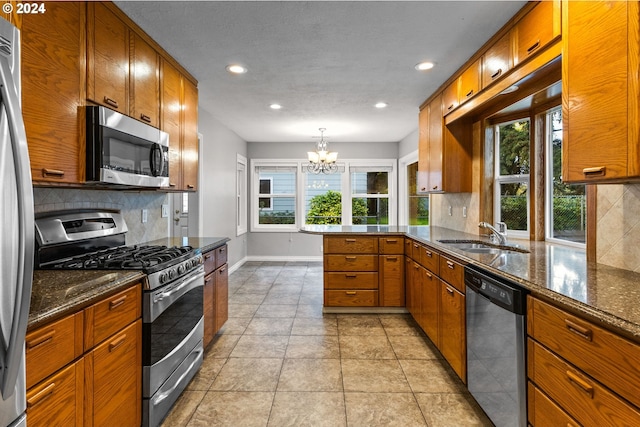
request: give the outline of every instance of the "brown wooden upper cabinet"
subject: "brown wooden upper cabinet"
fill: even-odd
[[[174,190],[195,191],[197,186],[198,148],[197,121],[197,88],[166,60],[162,60],[161,72],[162,76],[161,103],[161,129],[168,133],[170,146],[169,153],[169,161],[170,189]]]
[[[640,179],[640,156],[638,127],[640,111],[638,64],[640,60],[640,37],[638,29],[639,2],[587,2],[569,1],[563,3],[562,11],[563,31],[562,87],[563,99],[563,180],[569,182],[615,182]]]
[[[131,67],[130,90],[129,97],[131,117],[149,124],[155,127],[159,127],[159,56],[155,49],[147,43],[138,35],[132,31],[130,38],[130,61]]]
[[[520,20],[516,24],[513,30],[515,33],[515,51],[514,66],[533,56],[557,37],[561,35],[560,16],[560,0],[554,0],[550,1],[541,1]]]
[[[511,31],[509,31],[491,46],[487,49],[482,58],[482,66],[481,81],[483,89],[487,87],[507,73],[513,66],[513,53],[511,37]]]
[[[480,74],[481,72],[480,67],[481,61],[479,58],[469,66],[459,77],[458,96],[459,104],[462,104],[470,99],[480,91]]]
[[[108,7],[99,2],[88,2],[87,66],[87,98],[98,104],[103,105],[127,115],[129,114],[129,28]]]
[[[457,77],[454,81],[445,88],[442,94],[442,106],[443,104],[442,113],[443,116],[454,110],[459,104],[458,94],[459,80]]]

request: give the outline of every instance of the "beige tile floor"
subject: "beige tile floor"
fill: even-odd
[[[368,426],[428,426],[433,427],[492,426],[490,422],[430,341],[422,333],[409,315],[350,315],[322,314],[322,263],[248,262],[229,277],[229,319],[207,350],[202,368],[184,392],[162,426],[231,426],[235,427],[266,426]]]

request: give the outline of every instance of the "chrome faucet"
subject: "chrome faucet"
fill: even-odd
[[[507,227],[504,222],[500,222],[496,223],[499,229],[496,228],[490,224],[486,222],[480,222],[478,226],[482,228],[488,228],[492,233],[489,239],[493,242],[496,242],[501,245],[506,245],[507,241]]]

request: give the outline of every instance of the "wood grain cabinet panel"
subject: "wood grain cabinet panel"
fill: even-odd
[[[59,369],[70,363],[83,354],[82,339],[82,330],[83,320],[82,313],[77,313],[65,317],[59,320],[28,332],[25,341],[26,365],[26,386],[30,388]]]
[[[437,347],[440,340],[441,331],[439,327],[440,297],[440,280],[435,274],[424,268],[420,268],[420,278],[421,296],[420,301],[421,307],[419,311],[421,316],[417,319],[419,324],[430,339]]]
[[[198,154],[198,91],[196,86],[183,78],[183,130],[181,151],[182,161],[183,189],[187,191],[196,191],[198,184]]]
[[[638,124],[640,120],[640,87],[638,71],[640,60],[640,32],[638,28],[639,2],[568,1],[562,3],[563,43],[562,72],[563,122],[563,180],[567,182],[610,182],[636,180],[640,179],[640,133]]]
[[[324,285],[325,289],[378,289],[378,272],[353,272],[347,271],[345,272],[324,272]]]
[[[393,237],[380,237],[378,246],[380,254],[404,254],[405,240],[402,236],[395,236]]]
[[[96,103],[117,111],[125,115],[129,115],[129,30],[125,23],[120,19],[104,4],[100,2],[88,2],[88,38],[87,61],[87,97]]]
[[[513,66],[513,58],[511,36],[511,32],[508,32],[497,41],[483,54],[482,61],[482,66],[481,81],[483,89],[489,86],[494,82],[497,81],[507,73]]]
[[[378,290],[324,290],[324,305],[331,307],[374,307],[378,305]]]
[[[380,292],[379,296],[380,300],[380,305],[386,307],[405,307],[404,260],[403,255],[379,255],[379,277],[380,281],[379,288]]]
[[[445,88],[442,94],[442,115],[444,116],[456,109],[459,104],[458,96],[459,90],[459,79],[456,78],[454,81]]]
[[[182,163],[181,148],[182,126],[181,110],[182,96],[182,77],[178,70],[167,61],[162,59],[161,64],[161,129],[169,134],[169,166],[170,188],[178,190],[183,188],[182,179]]]
[[[459,291],[463,293],[465,292],[464,278],[464,266],[458,262],[445,256],[440,256],[440,264],[439,268],[440,273],[440,277],[449,284],[456,288]]]
[[[520,20],[516,24],[514,28],[516,35],[516,56],[513,63],[518,64],[534,56],[553,40],[560,35],[560,0],[551,0],[549,1],[541,1]]]
[[[82,391],[84,370],[84,359],[80,359],[28,390],[27,395],[27,415],[29,427],[48,427],[52,426],[79,427],[83,426],[83,395]]]
[[[138,320],[112,336],[85,356],[86,361],[85,370],[87,400],[89,404],[86,415],[86,425],[112,427],[114,423],[120,426],[139,426],[141,422],[141,409],[142,381],[141,356],[142,320]]]
[[[22,106],[31,164],[31,172],[34,185],[56,183],[74,184],[85,182],[84,115],[82,108],[85,104],[85,67],[86,9],[85,2],[46,2],[47,13],[25,16],[22,24],[21,41]]]
[[[213,339],[215,332],[215,298],[214,294],[215,290],[215,273],[211,273],[205,276],[205,280],[203,294],[203,305],[204,329],[203,346],[206,348]]]
[[[141,285],[138,284],[87,308],[84,313],[85,319],[85,351],[101,342],[141,316]]]
[[[352,236],[347,236],[343,237],[333,236],[324,236],[324,254],[349,254],[353,253],[358,254],[378,254],[378,237]]]
[[[529,424],[535,427],[554,426],[578,427],[579,423],[576,421],[539,389],[529,381],[528,386],[528,418]]]
[[[481,87],[481,60],[479,59],[473,63],[460,75],[459,82],[459,104],[462,104],[477,95]]]
[[[640,411],[615,394],[595,380],[566,362],[530,338],[528,344],[528,364],[529,376],[532,382],[546,393],[562,408],[582,425],[591,426],[627,426],[636,425],[640,419]]]
[[[132,31],[130,37],[130,56],[131,72],[129,100],[130,104],[130,115],[134,118],[155,127],[159,127],[159,114],[160,110],[159,95],[159,56],[155,49],[147,43],[138,35]]]
[[[466,296],[453,287],[441,280],[440,285],[440,308],[438,320],[439,336],[439,342],[438,347],[444,357],[449,363],[458,376],[466,383],[466,332],[465,317],[466,309],[465,302]]]
[[[226,263],[215,271],[216,277],[215,293],[214,295],[215,301],[215,316],[214,331],[217,333],[228,319],[229,316],[228,311],[228,296],[229,292],[228,285],[228,265]]]
[[[324,260],[324,265],[325,271],[337,271],[354,272],[371,271],[373,272],[378,271],[378,255],[359,255],[325,255]]]

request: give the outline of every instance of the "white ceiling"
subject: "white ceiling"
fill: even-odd
[[[524,5],[526,1],[309,1],[115,1],[119,7],[199,80],[199,106],[247,141],[282,142],[311,141],[311,137],[319,135],[318,128],[324,127],[331,142],[370,141],[396,142],[417,129],[418,106],[449,77]],[[248,74],[231,75],[224,68],[231,63],[241,63],[249,69]],[[436,62],[435,69],[421,72],[414,70],[414,64],[425,60]],[[390,105],[382,111],[373,107],[379,100]],[[271,103],[279,103],[284,107],[277,111],[268,108]]]

